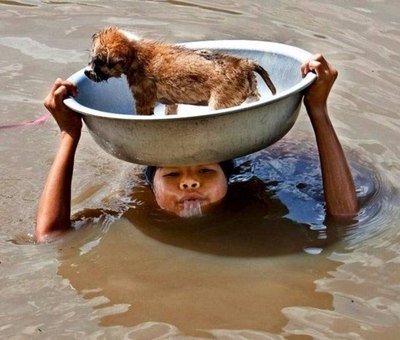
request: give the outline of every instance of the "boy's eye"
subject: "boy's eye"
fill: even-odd
[[[165,174],[164,173],[163,177],[175,177],[179,176],[179,173],[177,172],[169,172]]]
[[[208,174],[213,172],[214,170],[207,168],[203,168],[198,171],[202,174]]]

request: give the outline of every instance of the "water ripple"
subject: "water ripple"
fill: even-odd
[[[1,1],[0,2],[0,6],[3,5],[14,6],[31,7],[37,7],[37,5],[25,3],[18,1],[7,0],[3,0]]]
[[[37,60],[46,60],[51,62],[63,64],[76,63],[82,63],[86,58],[86,53],[79,52],[69,49],[61,49],[53,47],[48,46],[32,39],[28,37],[0,37],[0,44],[6,47],[13,48],[19,50],[23,54],[31,57]]]

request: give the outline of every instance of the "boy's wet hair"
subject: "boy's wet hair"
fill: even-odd
[[[232,160],[229,160],[218,163],[223,171],[225,176],[227,180],[228,181],[233,172],[235,165],[234,161]],[[152,186],[153,186],[153,182],[155,174],[156,171],[158,167],[154,166],[148,166],[144,169],[144,173],[146,181],[146,182]]]

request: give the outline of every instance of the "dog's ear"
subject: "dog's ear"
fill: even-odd
[[[114,60],[115,63],[120,64],[125,64],[126,62],[126,58],[121,58],[123,57],[119,58],[118,58]]]
[[[125,66],[127,59],[122,56],[111,56],[110,50],[108,48],[107,51],[107,55],[106,64],[111,68],[118,64],[122,65],[120,66]]]
[[[94,41],[97,37],[98,39],[98,37],[100,34],[100,32],[97,32],[93,34],[92,37],[92,41]]]
[[[110,49],[108,48],[106,48],[107,54],[106,60],[106,64],[109,65],[112,63],[114,63],[114,60],[110,60],[112,59],[110,55]]]

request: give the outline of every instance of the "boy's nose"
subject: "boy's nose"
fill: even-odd
[[[180,183],[180,188],[181,190],[198,189],[200,186],[200,182],[193,178],[184,178]]]

